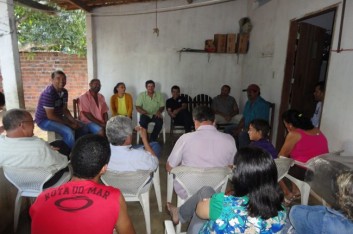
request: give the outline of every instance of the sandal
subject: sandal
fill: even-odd
[[[168,210],[172,220],[173,224],[176,225],[179,223],[179,217],[178,208],[172,205],[171,203],[167,202],[167,210]]]

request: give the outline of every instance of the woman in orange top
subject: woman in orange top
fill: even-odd
[[[114,95],[111,97],[110,101],[110,105],[112,113],[112,116],[123,115],[121,116],[126,116],[132,119],[133,102],[131,94],[125,93],[126,89],[126,87],[124,83],[123,82],[119,82],[114,88],[113,93],[114,91]]]

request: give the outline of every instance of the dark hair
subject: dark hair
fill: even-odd
[[[314,88],[319,87],[319,89],[321,92],[325,92],[325,82],[321,81],[322,82],[318,82],[315,86],[316,87]]]
[[[100,80],[96,78],[95,78],[91,80],[89,84],[91,84],[96,81],[99,81],[100,83]]]
[[[255,119],[251,121],[250,124],[251,125],[257,130],[255,131],[261,131],[262,137],[262,138],[267,139],[269,137],[270,127],[268,121],[261,119]]]
[[[145,82],[145,86],[146,88],[148,84],[153,84],[155,87],[155,82],[152,80],[148,80]]]
[[[65,76],[63,77],[67,78],[65,73],[64,72],[60,70],[55,70],[57,71],[52,72],[51,76],[52,80],[55,76],[55,75],[59,74]]]
[[[5,97],[3,93],[1,91],[0,93],[0,107],[5,106]]]
[[[110,158],[111,152],[109,143],[106,138],[99,135],[94,134],[90,134],[79,138],[72,149],[70,157],[73,170],[73,175],[79,178],[87,179],[91,179],[98,175],[104,165],[108,164]]]
[[[259,216],[264,219],[267,219],[278,215],[278,211],[283,210],[281,204],[284,197],[283,193],[278,184],[277,179],[277,169],[274,161],[269,153],[262,149],[257,147],[244,147],[239,149],[235,157],[234,162],[235,167],[233,177],[234,195],[238,197],[248,195],[249,199],[249,203],[247,209],[250,216],[255,217]]]
[[[173,89],[176,89],[180,91],[180,87],[176,85],[174,85],[171,87],[171,91],[173,91]]]
[[[206,106],[199,106],[193,109],[193,118],[198,121],[201,122],[205,121],[209,121],[214,122],[215,118],[215,115],[211,108]]]
[[[15,129],[20,125],[22,121],[24,121],[27,115],[30,115],[30,113],[25,110],[21,109],[12,109],[8,111],[7,111],[3,117],[2,121],[4,129],[7,131]]]
[[[122,82],[118,82],[115,86],[113,90],[114,95],[115,94],[119,92],[116,90],[120,85],[124,85],[126,84]]]
[[[296,110],[292,109],[289,109],[282,114],[282,120],[288,123],[293,125],[296,129],[297,128],[305,130],[310,130],[314,128],[314,127],[310,119],[305,116],[300,112]]]
[[[224,87],[228,88],[229,92],[231,89],[231,87],[230,86],[225,84],[225,85],[222,86],[222,89]]]

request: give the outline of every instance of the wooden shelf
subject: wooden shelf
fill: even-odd
[[[184,48],[176,52],[180,53],[179,54],[179,61],[181,61],[181,54],[184,53],[196,53],[207,54],[208,56],[208,62],[210,62],[211,54],[215,54],[224,55],[224,54],[231,55],[235,55],[239,56],[239,54],[235,53],[224,53],[212,52],[208,52],[204,50],[196,49]]]

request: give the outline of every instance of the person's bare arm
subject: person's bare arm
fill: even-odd
[[[173,113],[175,116],[182,110],[187,108],[187,104],[186,103],[182,103],[182,106],[181,107],[174,110]]]
[[[108,120],[108,114],[106,111],[103,115],[104,124],[106,124]]]
[[[119,199],[120,209],[120,210],[118,219],[115,225],[115,230],[116,228],[117,233],[122,234],[134,234],[136,233],[133,225],[127,211],[127,206],[124,198],[122,194],[121,195]]]
[[[140,106],[135,106],[138,113],[139,111],[140,114],[144,114],[146,115],[149,113]]]
[[[279,153],[279,156],[282,156],[289,157],[291,152],[296,144],[300,139],[301,138],[300,134],[291,131],[291,132],[288,133],[285,139],[285,141]]]
[[[209,219],[209,213],[210,199],[203,199],[205,200],[201,201],[197,204],[196,211],[197,216],[202,219]]]
[[[68,126],[71,128],[75,129],[78,127],[75,124],[68,120],[57,115],[54,111],[54,109],[48,108],[44,108],[48,119]]]
[[[90,112],[86,112],[82,111],[81,113],[88,119],[92,122],[93,122],[101,126],[102,127],[106,126],[105,125],[105,124],[106,123],[102,122],[93,116]]]
[[[159,118],[162,118],[162,112],[163,112],[165,107],[163,106],[164,107],[160,107],[158,111],[157,111],[155,115]]]
[[[169,163],[167,160],[166,165],[166,171],[169,172],[174,168],[169,164]]]
[[[233,112],[231,113],[231,117],[235,116],[235,115],[239,114],[239,110],[238,106],[236,102],[234,102],[233,108]]]
[[[149,152],[154,156],[156,156],[155,152],[153,150],[150,145],[148,141],[147,132],[148,131],[144,128],[140,126],[139,126],[135,128],[139,133],[141,137],[144,147],[145,150]]]

